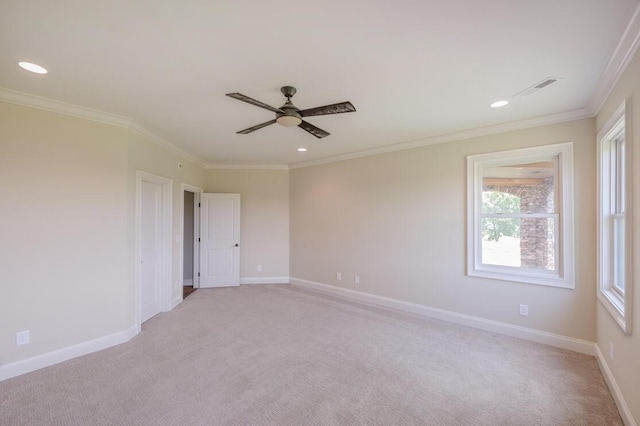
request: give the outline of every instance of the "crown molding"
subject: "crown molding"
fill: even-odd
[[[209,170],[288,170],[290,167],[286,164],[222,164],[208,164],[203,167]]]
[[[0,101],[56,113],[97,122],[104,124],[125,128],[137,133],[149,139],[160,146],[196,164],[201,167],[206,167],[204,163],[196,157],[182,150],[164,139],[138,124],[130,118],[68,103],[8,89],[0,87]]]
[[[163,147],[205,169],[216,170],[288,170],[354,159],[461,140],[577,120],[595,116],[640,46],[640,4],[639,4],[598,85],[597,89],[586,108],[468,130],[410,141],[313,160],[286,164],[224,164],[206,163],[145,128],[129,118],[16,91],[0,87],[0,101],[63,114],[126,128],[143,136]]]
[[[121,127],[130,127],[133,121],[129,118],[84,107],[42,97],[0,87],[0,101],[61,114]]]
[[[589,110],[595,115],[598,113],[618,82],[627,67],[634,57],[640,46],[640,3],[638,3],[634,12],[600,79],[589,101],[588,106]]]
[[[591,117],[596,114],[588,108],[538,117],[530,119],[474,129],[390,145],[302,162],[288,164],[225,164],[205,163],[193,155],[177,147],[168,141],[145,128],[129,118],[67,103],[20,92],[0,87],[0,101],[62,114],[125,128],[137,133],[149,139],[158,145],[184,158],[205,169],[218,170],[286,170],[312,166],[405,150],[436,144],[444,143],[511,131],[548,125]]]
[[[595,115],[587,108],[581,109],[527,119],[452,133],[396,144],[383,146],[371,149],[365,150],[303,162],[293,163],[289,165],[289,169],[293,169],[313,166],[341,161],[376,155],[405,150],[417,148],[425,146],[445,143],[519,130],[556,124],[588,118],[592,118]]]

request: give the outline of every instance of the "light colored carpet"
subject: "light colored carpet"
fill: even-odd
[[[349,424],[392,425],[623,425],[619,414],[593,357],[495,334],[397,312],[347,302],[283,285],[266,285],[197,291],[171,312],[157,316],[143,325],[143,333],[127,343],[0,383],[0,425],[258,425]]]

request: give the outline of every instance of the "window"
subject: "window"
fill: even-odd
[[[631,299],[630,295],[631,273],[631,245],[626,236],[630,235],[629,211],[631,192],[628,186],[631,160],[626,148],[626,138],[625,118],[626,102],[614,114],[598,135],[598,286],[598,298],[620,326],[627,333],[631,333]]]
[[[471,156],[467,158],[468,181],[467,198],[468,235],[467,240],[467,274],[473,276],[560,287],[574,288],[573,259],[572,172],[572,143],[561,144]]]

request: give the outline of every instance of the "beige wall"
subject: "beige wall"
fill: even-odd
[[[0,208],[2,239],[0,255],[0,367],[114,335],[131,332],[135,324],[135,201],[136,171],[140,170],[173,180],[172,219],[172,302],[180,301],[182,289],[176,286],[182,272],[179,266],[180,246],[175,237],[181,233],[180,213],[183,183],[213,192],[236,192],[242,194],[242,277],[289,277],[288,231],[288,171],[208,171],[133,130],[37,109],[0,102]],[[16,331],[30,330],[32,343],[19,347],[15,345]],[[264,265],[260,274],[255,269],[258,264]]]
[[[127,278],[127,156],[126,133],[124,129],[58,114],[0,102],[0,233],[2,240],[0,247],[0,365],[46,353],[121,331],[131,326],[129,308],[123,301],[128,299],[131,292]],[[16,348],[16,331],[31,330],[31,344]]]
[[[595,341],[595,121],[590,119],[484,137],[323,165],[291,170],[290,179],[291,231],[291,277],[345,288],[589,341]],[[471,277],[465,275],[465,231],[466,155],[565,142],[574,142],[576,233],[576,286],[574,290]],[[518,316],[519,303],[529,304],[529,317]],[[344,280],[336,281],[336,272],[341,272]],[[360,276],[360,284],[354,284],[354,275]]]
[[[617,108],[621,105],[625,98],[631,98],[631,104],[632,122],[626,125],[631,128],[631,135],[627,134],[626,145],[632,147],[634,158],[634,165],[632,183],[634,193],[632,218],[634,251],[633,256],[633,263],[635,267],[633,283],[634,290],[633,301],[634,309],[632,329],[632,335],[625,335],[613,320],[607,311],[598,302],[597,319],[597,343],[606,360],[608,366],[616,380],[634,418],[636,422],[640,422],[640,166],[640,54],[637,54],[627,69],[604,105],[597,117],[597,130],[601,128]],[[614,344],[614,360],[608,357],[610,343]]]
[[[135,171],[140,170],[173,179],[172,284],[179,280],[179,245],[173,236],[180,234],[181,183],[204,187],[205,170],[133,131],[124,128],[26,107],[0,102],[0,224],[3,237],[0,254],[0,366],[131,330],[135,323],[134,249],[135,245]],[[16,331],[30,330],[32,343],[19,347],[15,343]],[[179,300],[182,288],[174,288],[172,300]],[[177,162],[183,162],[183,170],[178,169]]]
[[[241,194],[241,214],[240,273],[242,282],[259,282],[250,278],[267,278],[289,277],[289,170],[227,170],[207,170],[205,192],[236,193]],[[256,265],[262,265],[262,271],[258,273]]]

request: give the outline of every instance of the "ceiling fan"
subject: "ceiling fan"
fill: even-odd
[[[272,124],[277,123],[287,127],[297,126],[310,133],[318,138],[322,138],[331,134],[301,119],[305,117],[344,113],[356,111],[355,107],[348,101],[329,105],[301,110],[292,103],[291,99],[297,91],[295,87],[289,86],[284,86],[280,90],[287,99],[284,105],[279,108],[275,108],[245,95],[238,93],[229,93],[225,95],[271,111],[276,114],[276,118],[272,120],[248,128],[237,132],[239,134],[247,134]]]

